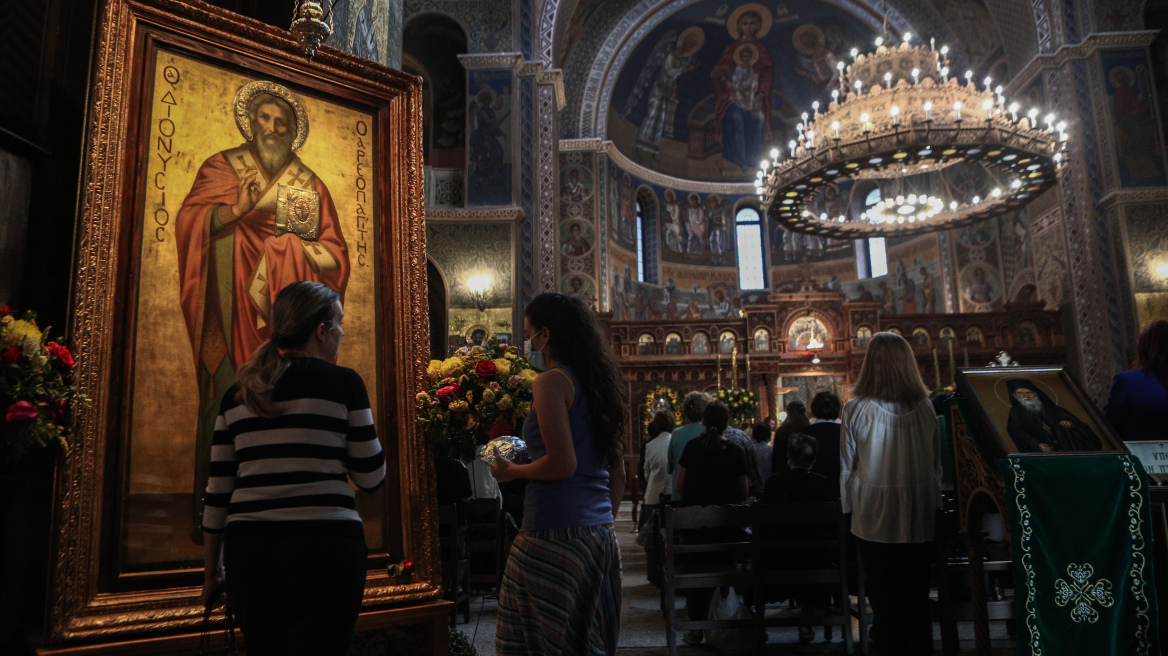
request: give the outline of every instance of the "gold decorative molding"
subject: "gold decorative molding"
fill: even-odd
[[[301,45],[286,32],[202,3],[195,6],[179,0],[103,0],[99,5],[77,232],[70,329],[77,349],[77,384],[92,402],[75,417],[75,447],[58,469],[49,590],[48,646],[140,638],[197,629],[203,617],[193,573],[187,571],[134,574],[135,592],[119,587],[116,536],[111,539],[109,526],[116,526],[127,441],[125,390],[134,315],[127,300],[135,267],[137,166],[138,146],[146,133],[137,115],[143,91],[138,80],[155,45],[178,48],[211,61],[226,61],[368,106],[380,124],[379,160],[386,171],[376,190],[382,200],[378,295],[384,300],[379,335],[385,346],[379,368],[380,424],[386,440],[391,485],[386,491],[387,519],[400,523],[400,547],[416,565],[410,581],[392,580],[384,570],[370,570],[364,603],[367,607],[432,599],[440,592],[440,566],[436,543],[437,521],[427,443],[412,419],[413,396],[425,386],[428,352],[421,142],[421,92],[419,79],[325,46],[306,64]]]
[[[498,220],[521,220],[524,216],[522,208],[515,207],[473,210],[469,209],[436,209],[426,208],[425,217],[427,221],[437,221]]]
[[[1016,96],[1041,73],[1046,70],[1060,68],[1069,61],[1088,58],[1101,49],[1121,47],[1145,47],[1150,45],[1159,33],[1158,30],[1127,32],[1094,33],[1081,42],[1073,45],[1063,45],[1052,53],[1036,55],[1006,86],[1006,95]]]

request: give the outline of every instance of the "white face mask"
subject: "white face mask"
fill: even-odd
[[[534,350],[532,344],[532,340],[529,339],[524,342],[524,357],[534,370],[541,371],[547,370],[541,350]]]

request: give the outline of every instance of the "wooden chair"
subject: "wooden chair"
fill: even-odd
[[[845,525],[838,502],[822,504],[737,505],[701,507],[677,507],[670,502],[661,505],[664,556],[663,605],[669,654],[676,656],[676,630],[746,628],[761,632],[771,626],[841,626],[848,654],[854,653],[848,597],[848,554]],[[675,602],[677,590],[725,587],[734,586],[739,594],[749,594],[754,600],[754,616],[746,620],[680,620],[676,617]],[[827,590],[837,586],[846,605],[836,613],[809,614],[803,617],[765,618],[766,595],[771,588],[792,586],[823,586]],[[783,556],[809,550],[832,554],[836,562],[830,567],[784,567],[791,561]],[[685,534],[702,529],[726,529],[717,536],[707,534],[703,538],[718,540],[700,544],[686,543]],[[862,580],[859,585],[861,627],[867,626]],[[862,643],[866,645],[866,632],[862,629]],[[747,528],[752,529],[749,538],[743,532]]]
[[[450,622],[452,629],[456,624],[459,609],[463,609],[464,622],[469,622],[471,609],[470,596],[470,568],[466,542],[468,534],[468,527],[459,514],[454,504],[439,506],[439,534],[444,594],[444,599],[454,602],[450,615]]]
[[[471,588],[482,590],[497,589],[501,581],[504,561],[503,547],[504,539],[504,515],[497,498],[485,498],[469,501],[465,505],[468,522],[468,554],[472,565],[469,579]]]

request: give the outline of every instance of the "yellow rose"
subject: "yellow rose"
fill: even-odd
[[[512,401],[510,396],[505,395],[500,399],[499,399],[496,405],[501,410],[506,410],[511,407]]]
[[[430,399],[428,393],[424,392],[420,392],[415,396],[417,403],[427,403]]]
[[[469,404],[465,401],[460,400],[450,403],[449,409],[454,412],[466,412],[469,408]]]
[[[518,375],[530,381],[538,376],[538,372],[533,369],[526,369],[521,371],[520,371]]]
[[[484,402],[489,403],[493,403],[495,400],[495,393],[489,389],[484,390],[482,398]]]
[[[511,373],[511,364],[506,358],[501,358],[491,361],[495,364],[498,375],[507,376]]]

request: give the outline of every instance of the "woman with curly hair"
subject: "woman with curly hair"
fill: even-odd
[[[623,448],[626,409],[617,369],[595,314],[581,300],[557,293],[545,293],[534,298],[525,309],[524,329],[527,358],[534,368],[545,370],[534,379],[532,409],[522,430],[532,462],[516,465],[497,454],[493,472],[499,482],[527,478],[523,524],[511,550],[500,589],[496,644],[497,654],[614,654],[620,631],[621,563],[613,522],[624,487]]]

